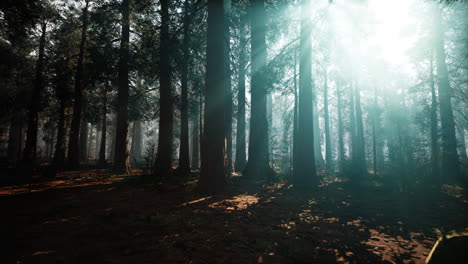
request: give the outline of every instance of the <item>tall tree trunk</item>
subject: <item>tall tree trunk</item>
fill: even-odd
[[[437,68],[437,75],[439,98],[439,103],[441,123],[442,147],[442,170],[446,178],[442,180],[451,182],[460,180],[460,170],[455,131],[455,125],[451,100],[452,96],[452,90],[450,86],[446,62],[446,56],[444,48],[444,38],[442,28],[442,21],[441,12],[438,6],[435,4],[434,16],[435,24],[435,45]]]
[[[325,154],[326,164],[327,170],[331,170],[333,169],[332,158],[332,152],[330,126],[329,114],[328,101],[328,81],[327,70],[325,66],[324,73],[324,108],[325,130],[325,147],[326,156]]]
[[[88,124],[87,112],[88,110],[88,102],[87,95],[84,95],[82,103],[82,116],[80,132],[79,141],[79,148],[80,162],[84,162],[86,163],[88,159],[88,129],[89,131]]]
[[[319,118],[318,109],[315,97],[314,97],[312,105],[313,109],[313,122],[314,144],[314,156],[315,160],[316,168],[325,169],[325,161],[322,154],[321,147],[321,136],[320,138],[321,132],[319,126]],[[314,94],[313,92],[313,96],[315,96]]]
[[[129,139],[128,130],[129,126],[128,115],[129,89],[129,45],[130,23],[130,0],[123,0],[122,5],[122,32],[119,63],[118,83],[117,106],[117,114],[116,133],[113,169],[114,173],[125,174],[130,172],[130,164],[128,143]]]
[[[377,175],[377,141],[376,128],[378,120],[377,119],[377,88],[375,84],[374,85],[373,104],[372,124],[372,137],[373,145],[372,143],[373,151],[372,149],[373,155],[373,171],[374,175]]]
[[[307,0],[303,0],[301,7],[300,51],[299,78],[299,96],[298,129],[298,147],[296,168],[294,168],[294,183],[306,187],[314,187],[318,185],[318,180],[316,174],[315,162],[314,143],[314,136],[313,121],[313,106],[312,75],[311,63],[312,65],[311,27],[311,23],[309,15],[309,6],[311,1]]]
[[[140,120],[135,120],[134,122],[133,120],[132,134],[132,138],[131,153],[130,151],[131,157],[131,162],[134,164],[140,164],[142,157],[143,137],[143,133],[142,129],[141,122]]]
[[[232,146],[232,127],[233,103],[232,92],[231,75],[230,42],[231,38],[230,33],[230,10],[231,0],[224,0],[225,4],[224,10],[225,10],[224,37],[224,49],[225,55],[224,60],[225,82],[224,80],[225,94],[225,122],[226,126],[225,130],[226,136],[226,145],[227,167],[226,167],[228,175],[231,175],[233,169]]]
[[[264,178],[272,176],[272,170],[269,166],[268,143],[267,101],[266,100],[267,95],[265,71],[267,64],[266,30],[265,19],[265,7],[264,0],[252,0],[250,13],[251,27],[251,111],[248,161],[245,168],[244,175],[249,178]]]
[[[202,143],[203,147],[200,179],[198,187],[200,191],[207,193],[218,193],[223,191],[225,187],[225,126],[221,125],[225,123],[225,103],[220,103],[225,101],[225,87],[224,80],[225,76],[224,27],[224,5],[223,1],[217,0],[208,0],[208,18],[207,41],[207,60],[206,75],[204,124],[203,139]]]
[[[83,89],[82,85],[83,71],[83,63],[85,54],[85,50],[87,38],[88,18],[88,14],[89,0],[86,0],[86,4],[83,10],[82,21],[82,26],[80,46],[75,77],[74,99],[73,108],[73,113],[70,131],[68,151],[67,159],[68,167],[71,170],[79,168],[79,135],[81,123],[82,102],[83,98]]]
[[[354,84],[350,84],[349,95],[350,100],[349,103],[350,126],[349,127],[350,133],[349,150],[350,158],[353,170],[356,163],[357,153],[356,147],[357,147],[356,125],[355,108],[355,107]]]
[[[171,69],[169,57],[170,48],[169,47],[170,43],[169,28],[169,0],[161,0],[161,27],[159,52],[160,58],[160,108],[159,131],[157,154],[155,164],[155,172],[162,177],[168,176],[172,170],[172,165],[173,153],[172,149],[173,135],[173,108],[171,82]]]
[[[99,155],[99,149],[101,141],[100,138],[102,131],[102,121],[100,122],[98,121],[96,128],[96,139],[94,148],[94,152],[93,156],[94,156],[96,161],[98,161]]]
[[[200,140],[199,142],[200,135],[198,117],[199,119],[199,111],[198,107],[194,107],[192,126],[192,150],[191,167],[196,170],[199,169],[199,148]],[[198,99],[201,100],[201,98]]]
[[[358,177],[364,176],[367,172],[365,152],[365,143],[364,136],[363,119],[361,106],[360,99],[360,94],[359,83],[355,87],[355,100],[356,122],[356,135],[357,143],[356,148],[357,152],[356,159],[356,172]]]
[[[183,40],[182,48],[183,58],[182,62],[181,81],[181,117],[180,140],[179,161],[179,165],[178,170],[183,174],[190,173],[189,141],[188,114],[188,67],[190,58],[189,49],[189,29],[191,21],[189,13],[190,5],[188,0],[186,0],[184,6]]]
[[[39,54],[38,59],[36,65],[36,73],[33,93],[31,99],[29,107],[28,117],[27,136],[25,147],[23,155],[23,164],[19,166],[21,166],[22,171],[22,175],[25,179],[29,180],[32,176],[32,172],[34,163],[36,158],[37,143],[38,125],[38,116],[41,106],[41,98],[43,87],[43,70],[46,35],[47,23],[43,22],[41,26],[41,34],[39,46]]]
[[[342,99],[341,82],[337,81],[336,91],[337,93],[337,100],[338,130],[338,149],[339,163],[340,161],[339,167],[340,173],[343,173],[345,159],[344,142],[344,127],[343,123],[342,110],[343,106],[342,103]]]
[[[236,143],[235,171],[240,172],[244,170],[246,163],[246,126],[245,107],[246,103],[245,92],[245,78],[246,56],[246,47],[247,43],[245,35],[246,19],[246,15],[241,15],[240,28],[240,40],[239,44],[240,50],[239,56],[238,87],[238,103],[237,120]]]
[[[432,170],[433,182],[440,184],[441,182],[440,176],[439,161],[439,153],[440,149],[438,145],[438,127],[437,122],[438,124],[437,113],[437,97],[435,89],[433,59],[433,54],[431,49],[430,66],[430,72],[429,79],[430,77],[431,97],[430,122],[431,126],[431,164]]]
[[[21,158],[23,139],[23,128],[25,115],[23,111],[18,111],[13,114],[10,123],[8,143],[7,153],[8,161],[14,164]]]
[[[293,176],[294,174],[294,169],[297,168],[297,164],[298,135],[297,133],[298,129],[298,109],[299,101],[297,85],[297,55],[295,51],[294,53],[294,60],[293,81],[294,97],[293,120],[293,143],[292,166]]]
[[[57,172],[63,170],[65,163],[66,133],[67,127],[68,126],[66,118],[66,101],[62,99],[60,100],[59,115],[59,119],[57,125],[57,138],[55,148],[55,152],[51,167],[50,172],[48,176],[55,177]]]
[[[98,166],[102,167],[105,166],[106,162],[106,150],[107,122],[107,87],[105,87],[103,93],[103,98],[102,121],[102,127],[101,138],[99,154]]]

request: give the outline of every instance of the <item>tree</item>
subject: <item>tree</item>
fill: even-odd
[[[265,7],[264,0],[252,0],[250,9],[251,37],[251,108],[250,131],[249,141],[248,160],[243,174],[248,178],[263,178],[271,176],[272,171],[269,166],[268,143],[267,105],[266,98],[267,94],[265,74],[267,63],[267,57],[265,15]]]
[[[128,126],[129,128],[128,117],[129,91],[129,50],[130,20],[131,0],[123,0],[121,12],[122,12],[122,32],[120,50],[118,81],[117,110],[116,135],[115,144],[113,171],[120,174],[125,174],[130,172],[130,165],[128,143],[129,136],[128,133]]]
[[[301,7],[300,44],[299,81],[299,86],[298,125],[298,129],[297,133],[298,141],[297,158],[294,169],[294,183],[301,186],[308,187],[313,187],[317,186],[318,182],[315,165],[314,143],[313,122],[313,109],[312,105],[313,101],[312,82],[312,71],[311,66],[312,62],[311,43],[311,23],[308,12],[310,3],[310,0],[303,0]]]
[[[82,19],[81,38],[76,70],[75,76],[75,80],[73,102],[73,112],[71,125],[70,130],[69,142],[67,160],[68,165],[67,166],[69,170],[77,169],[79,166],[79,135],[81,123],[82,106],[83,96],[83,63],[85,55],[85,49],[87,41],[88,19],[88,11],[90,0],[85,0],[85,7],[83,8]]]
[[[155,172],[161,176],[168,176],[172,169],[172,151],[173,129],[173,103],[171,83],[171,69],[169,57],[170,46],[169,25],[169,0],[161,0],[161,21],[160,44],[159,50],[160,64],[160,74],[159,78],[160,84],[160,98],[159,103],[160,107],[159,126],[159,134],[157,152],[155,164]]]
[[[200,180],[198,186],[199,190],[206,193],[218,193],[223,191],[225,187],[225,128],[222,124],[225,124],[225,88],[224,83],[225,74],[224,63],[225,59],[224,44],[224,5],[223,0],[208,0],[208,18],[206,68],[205,102],[204,117],[204,126],[202,144],[202,156]]]

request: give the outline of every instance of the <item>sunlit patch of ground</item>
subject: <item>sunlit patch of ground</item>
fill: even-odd
[[[0,190],[8,193],[0,198],[0,205],[6,217],[0,218],[0,228],[5,240],[14,242],[0,249],[0,254],[12,263],[152,263],[156,262],[165,263],[409,263],[422,264],[437,237],[436,228],[448,230],[467,225],[467,205],[442,193],[424,196],[384,192],[377,189],[362,189],[351,191],[344,181],[332,182],[313,192],[297,192],[288,184],[253,183],[236,178],[226,194],[215,196],[200,195],[193,191],[196,181],[196,176],[177,181],[177,177],[168,181],[148,175],[115,176],[106,171],[90,170],[60,174],[56,180],[33,183],[31,193],[24,190],[25,186],[4,187]]]

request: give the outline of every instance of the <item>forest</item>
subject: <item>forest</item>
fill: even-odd
[[[1,263],[424,263],[463,263],[468,257],[468,2],[464,0],[49,0],[5,0],[0,2],[0,203]]]

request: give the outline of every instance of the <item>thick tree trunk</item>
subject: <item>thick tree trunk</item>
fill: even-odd
[[[373,155],[373,171],[374,175],[377,175],[377,137],[376,133],[377,119],[377,89],[375,85],[374,86],[373,105],[372,124],[372,137],[373,145],[372,143],[373,151],[372,149]]]
[[[140,164],[140,163],[142,159],[143,137],[143,133],[142,129],[141,122],[140,120],[135,120],[134,122],[133,120],[132,133],[132,141],[130,155],[131,153],[131,160],[132,164]]]
[[[198,121],[199,115],[199,111],[198,107],[194,107],[193,117],[192,126],[192,134],[191,132],[192,138],[192,150],[191,165],[192,169],[197,170],[200,168],[199,161],[200,161],[199,154],[199,146],[200,142],[199,140],[200,136],[199,125],[199,119]],[[201,98],[198,99],[201,100]]]
[[[327,70],[325,67],[324,72],[324,108],[325,130],[325,145],[326,149],[325,150],[326,154],[325,156],[326,162],[326,166],[328,170],[333,170],[332,157],[331,135],[330,130],[329,110],[328,101],[328,81]]]
[[[233,103],[232,92],[231,75],[230,42],[231,38],[230,33],[230,0],[225,0],[225,8],[224,39],[224,50],[225,54],[224,61],[225,81],[224,79],[225,95],[225,122],[226,126],[225,130],[226,136],[226,142],[227,170],[228,175],[231,175],[233,169],[232,146],[232,127]]]
[[[303,0],[301,8],[300,50],[299,79],[299,96],[298,129],[297,133],[298,139],[297,161],[294,170],[294,183],[304,187],[315,187],[319,184],[316,174],[315,162],[314,143],[314,136],[313,115],[313,103],[311,57],[312,57],[311,42],[311,24],[309,14],[309,10],[310,0]]]
[[[86,3],[85,8],[83,9],[81,37],[80,46],[75,77],[74,100],[73,107],[73,113],[70,131],[68,153],[67,158],[68,168],[71,170],[79,168],[79,137],[81,122],[82,103],[83,97],[83,89],[82,85],[83,71],[83,63],[85,54],[85,50],[87,38],[88,18],[88,14],[89,0],[87,0]]]
[[[439,103],[441,124],[442,146],[442,169],[445,177],[444,181],[452,182],[460,180],[460,170],[455,131],[455,125],[451,100],[452,96],[452,90],[450,86],[446,62],[446,56],[444,48],[444,38],[442,28],[442,21],[441,12],[437,4],[434,11],[435,29],[435,45],[437,68],[437,75],[439,98]]]
[[[247,43],[245,35],[246,20],[246,16],[242,14],[240,24],[240,40],[239,44],[240,48],[239,59],[238,84],[238,108],[237,115],[236,148],[235,169],[238,173],[244,170],[246,163],[246,127],[245,107],[246,103],[245,84],[246,51],[246,47]]]
[[[88,102],[87,95],[84,95],[82,103],[82,112],[81,116],[82,116],[80,131],[79,142],[79,146],[80,162],[84,162],[86,163],[88,159],[88,133],[89,131],[87,114],[88,108]]]
[[[21,176],[28,180],[32,177],[32,172],[34,164],[36,157],[37,143],[38,125],[38,116],[41,106],[41,98],[43,87],[43,70],[46,35],[47,24],[43,21],[41,29],[42,31],[40,39],[39,48],[39,54],[38,59],[36,65],[36,73],[33,93],[31,99],[29,107],[27,126],[27,135],[25,147],[23,155],[23,161],[21,165],[22,174]]]
[[[207,193],[219,193],[223,191],[225,187],[225,126],[219,124],[225,124],[225,104],[219,102],[225,102],[225,88],[224,83],[225,73],[224,66],[225,68],[224,35],[224,1],[208,0],[208,18],[207,41],[207,62],[206,75],[204,125],[203,141],[202,142],[203,147],[200,179],[198,187],[200,191]]]
[[[106,165],[106,149],[107,137],[106,139],[107,133],[107,88],[108,87],[104,88],[103,97],[102,121],[102,127],[101,138],[99,154],[98,166],[102,167]]]
[[[189,29],[191,21],[190,20],[189,11],[190,5],[188,0],[186,0],[184,8],[183,40],[182,48],[183,58],[182,62],[181,81],[181,107],[180,138],[179,161],[179,165],[178,169],[180,173],[185,174],[190,173],[189,141],[188,114],[188,67],[190,58],[189,49]]]
[[[269,167],[268,138],[267,105],[266,99],[267,95],[265,70],[267,65],[266,30],[265,19],[265,7],[264,0],[252,0],[250,15],[251,25],[251,109],[250,128],[248,161],[244,171],[244,175],[249,178],[268,178],[272,176],[273,170]]]
[[[430,122],[431,126],[431,160],[432,174],[434,183],[440,184],[441,182],[439,164],[439,154],[440,150],[438,142],[438,134],[437,103],[437,97],[435,89],[434,76],[433,55],[431,50],[430,65],[430,72],[429,79],[430,77],[431,97]]]
[[[173,103],[171,83],[171,69],[169,57],[170,48],[169,31],[169,0],[161,0],[161,27],[159,52],[160,56],[160,108],[159,131],[157,154],[155,164],[155,173],[163,177],[168,176],[172,170],[172,166],[173,152],[172,148],[173,138]]]
[[[22,148],[23,142],[23,127],[24,123],[25,115],[23,111],[19,111],[15,113],[14,112],[10,122],[8,145],[7,151],[8,161],[14,164],[21,159]]]
[[[129,139],[128,130],[129,126],[128,117],[129,87],[129,44],[130,22],[130,0],[123,0],[122,5],[122,33],[120,51],[118,82],[117,107],[117,114],[116,133],[113,169],[114,173],[125,174],[130,172],[130,164],[128,143]]]
[[[349,115],[350,123],[349,127],[350,133],[349,150],[349,154],[351,162],[352,168],[350,168],[354,170],[354,165],[356,164],[357,152],[356,148],[357,146],[356,126],[355,107],[354,85],[350,83],[349,92],[349,99],[350,97],[349,106]]]
[[[294,96],[293,121],[293,139],[292,170],[294,176],[294,169],[297,168],[297,163],[298,135],[297,133],[298,129],[298,109],[299,101],[297,85],[297,56],[295,52],[294,55],[294,61],[293,80]]]

